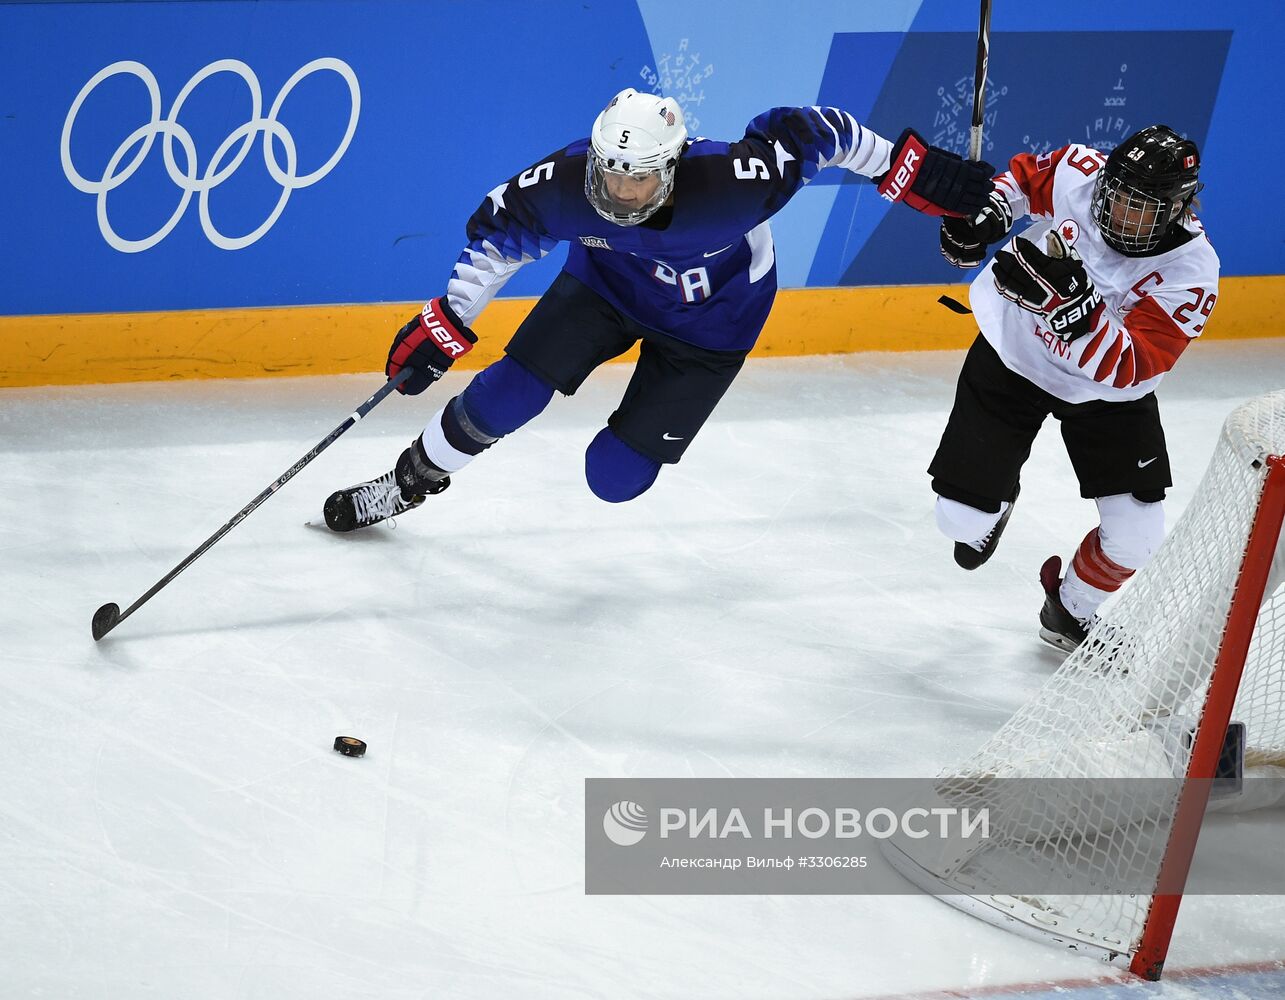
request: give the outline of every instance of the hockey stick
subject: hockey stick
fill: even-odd
[[[980,8],[975,73],[972,119],[969,136],[968,160],[975,162],[981,161],[985,96],[985,84],[988,66],[991,0],[981,0]],[[958,314],[971,314],[972,310],[949,296],[941,295],[937,301]]]
[[[969,161],[981,161],[983,131],[983,120],[985,101],[985,85],[988,67],[989,44],[991,9],[991,0],[981,0],[979,20],[972,119],[969,140]]]
[[[413,373],[413,369],[403,368],[396,376],[389,380],[304,456],[293,465],[185,559],[122,613],[116,603],[105,604],[94,613],[91,627],[94,640],[99,641],[169,583],[265,501],[378,404]]]

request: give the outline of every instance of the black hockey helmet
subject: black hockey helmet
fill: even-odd
[[[1201,187],[1198,180],[1200,157],[1195,142],[1182,137],[1166,125],[1152,125],[1130,136],[1111,153],[1099,175],[1092,195],[1092,215],[1105,241],[1114,248],[1126,254],[1145,254],[1157,246],[1170,226],[1180,219]]]

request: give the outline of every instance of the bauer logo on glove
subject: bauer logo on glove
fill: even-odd
[[[993,168],[989,163],[968,161],[949,151],[927,144],[917,132],[907,127],[892,146],[888,171],[874,178],[878,193],[889,202],[901,202],[921,213],[937,216],[972,217],[985,207],[992,185]]]
[[[453,359],[466,353],[471,349],[472,344],[461,338],[456,326],[462,327],[462,324],[450,325],[441,316],[440,300],[434,299],[425,304],[421,313],[421,321],[439,348]]]
[[[1102,297],[1089,276],[1079,255],[1057,231],[1051,231],[1046,238],[1046,253],[1041,251],[1030,241],[1020,236],[1013,241],[1013,251],[1001,250],[996,253],[993,274],[997,292],[1024,309],[1041,315],[1045,322],[1060,339],[1070,342],[1094,330],[1099,325],[1104,307]]]
[[[445,374],[456,358],[468,352],[477,341],[477,337],[452,310],[445,297],[429,300],[418,315],[399,330],[390,348],[385,374],[391,379],[406,366],[415,371],[399,388],[400,392],[411,395],[421,393]]]

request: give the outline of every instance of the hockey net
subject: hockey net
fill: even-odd
[[[965,797],[997,778],[1096,778],[1213,778],[1230,720],[1244,724],[1244,773],[1285,764],[1285,595],[1279,539],[1285,489],[1285,389],[1247,402],[1228,416],[1200,488],[1156,555],[1044,687],[974,754],[939,778],[939,786]],[[1046,794],[1009,804],[984,847],[943,862],[899,854],[891,859],[904,874],[950,903],[1001,926],[1123,963],[1145,978],[1159,978],[1182,889],[1208,795],[1209,783],[1172,781],[1172,798],[1144,820],[1120,813],[1119,802],[1060,802]],[[1152,885],[1152,892],[1000,897],[978,891],[988,872],[1023,864],[1097,875],[1104,885]]]

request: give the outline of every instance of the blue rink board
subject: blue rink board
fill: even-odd
[[[836,104],[891,138],[908,124],[947,147],[962,150],[970,116],[976,8],[943,0],[865,5],[816,0],[805,19],[781,19],[773,3],[747,3],[730,19],[676,0],[481,0],[475,3],[389,3],[376,0],[214,0],[0,4],[0,251],[0,316],[416,300],[439,294],[463,245],[465,221],[491,188],[586,132],[605,101],[622,87],[670,91],[683,105],[697,133],[733,140],[752,117],[774,104]],[[986,154],[999,167],[1017,150],[1043,150],[1075,139],[1109,147],[1140,125],[1164,120],[1204,145],[1202,216],[1228,275],[1285,273],[1285,202],[1261,187],[1262,165],[1285,162],[1285,132],[1264,125],[1261,111],[1285,100],[1274,45],[1285,33],[1285,5],[1232,0],[1215,5],[1183,0],[1157,5],[1057,1],[1032,9],[1001,7],[994,13],[986,124]],[[937,284],[960,279],[937,255],[935,222],[884,204],[862,180],[837,170],[823,173],[773,220],[784,286]],[[563,248],[549,262],[520,270],[501,294],[538,295],[556,275]],[[286,89],[292,77],[321,59],[345,70],[314,69]],[[260,90],[259,116],[252,114],[252,86]]]

